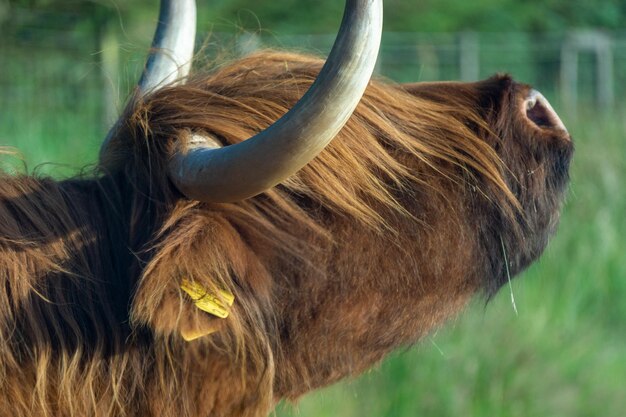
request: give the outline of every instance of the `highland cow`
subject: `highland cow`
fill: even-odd
[[[323,61],[304,55],[267,51],[227,64],[208,74],[177,72],[193,48],[167,44],[167,30],[181,31],[180,11],[162,20],[151,59],[139,88],[103,146],[98,171],[91,177],[59,181],[33,176],[3,176],[0,192],[0,416],[265,416],[281,398],[293,399],[309,391],[365,370],[393,350],[416,341],[460,311],[475,293],[491,294],[539,257],[557,224],[573,146],[567,131],[546,100],[531,88],[502,74],[476,83],[432,83],[400,85],[369,79],[377,47],[358,45],[368,35],[376,42],[380,1],[349,1],[343,36],[317,89],[296,104],[322,71]],[[181,49],[188,51],[154,75],[155,62]],[[265,130],[285,114],[296,116],[274,130]],[[336,75],[352,77],[356,71],[360,80],[335,85]],[[345,101],[343,90],[360,89],[366,91]],[[322,137],[334,138],[329,146],[305,142]],[[320,147],[309,156],[302,163],[301,149]],[[240,144],[259,146],[248,156]],[[176,7],[193,7],[193,1],[176,1]],[[268,151],[265,140],[277,140]],[[341,101],[339,108],[327,93]]]

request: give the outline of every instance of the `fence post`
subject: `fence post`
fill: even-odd
[[[566,41],[561,48],[561,58],[560,79],[561,99],[564,106],[571,112],[575,112],[576,108],[578,87],[578,52],[574,46],[568,41]]]
[[[597,81],[597,97],[599,105],[605,108],[612,106],[614,102],[614,83],[612,46],[610,38],[608,36],[602,35],[597,46],[597,70],[598,74]]]
[[[462,81],[475,81],[479,79],[480,69],[479,41],[478,36],[475,32],[468,31],[459,33],[459,54],[460,76]]]
[[[561,50],[561,93],[564,104],[575,110],[577,103],[578,75],[578,57],[581,52],[591,52],[595,55],[596,63],[596,77],[595,94],[597,104],[603,108],[610,107],[614,101],[614,82],[613,65],[612,42],[608,36],[598,31],[578,31],[569,34]]]
[[[416,50],[420,68],[420,80],[429,81],[439,80],[439,60],[436,47],[429,41],[427,42],[421,42],[416,45]]]
[[[100,38],[99,45],[101,64],[101,70],[103,86],[103,122],[105,129],[109,129],[117,119],[119,110],[118,108],[119,102],[119,47],[116,32],[108,21],[98,32]]]

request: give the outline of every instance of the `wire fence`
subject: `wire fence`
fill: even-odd
[[[383,75],[400,82],[451,80],[473,81],[500,72],[510,73],[517,79],[531,84],[560,100],[569,107],[575,108],[578,101],[595,103],[602,107],[614,106],[616,97],[623,97],[626,89],[626,33],[609,33],[585,30],[562,33],[537,34],[531,33],[482,33],[472,32],[450,33],[384,33],[377,71]],[[264,46],[313,49],[326,54],[332,44],[333,36],[306,36],[274,37],[246,34],[239,37],[240,51],[245,52]]]
[[[138,78],[147,48],[120,46],[115,33],[104,30],[96,31],[93,39],[86,39],[83,33],[29,28],[0,37],[0,143],[18,143],[44,137],[50,138],[49,145],[42,141],[42,153],[46,152],[45,147],[73,146],[80,141],[98,142],[112,122],[132,85]],[[590,103],[600,108],[620,107],[626,94],[626,33],[578,32],[551,34],[517,33],[385,33],[377,72],[396,81],[475,80],[500,72],[510,72],[516,79],[532,84],[555,102],[560,111],[575,112],[580,103]],[[210,60],[228,50],[239,56],[264,47],[295,49],[324,55],[328,52],[335,35],[277,36],[266,34],[243,33],[236,36],[231,34],[212,34],[202,53]],[[199,39],[207,39],[207,35],[199,35]]]

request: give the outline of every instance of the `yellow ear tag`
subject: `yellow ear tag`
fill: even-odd
[[[224,290],[219,290],[219,295],[209,293],[206,289],[196,282],[183,279],[180,288],[191,297],[196,307],[203,311],[220,318],[227,318],[230,312],[230,308],[233,304],[235,298],[233,294]]]
[[[191,326],[181,328],[181,335],[186,342],[190,342],[208,335],[215,333],[218,329],[215,327],[203,325],[195,326],[191,325]]]

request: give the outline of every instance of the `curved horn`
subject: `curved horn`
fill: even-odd
[[[184,78],[189,74],[195,44],[196,24],[196,7],[195,0],[162,0],[160,4],[159,20],[148,59],[138,87],[139,95],[143,96],[148,92],[162,86]]]
[[[153,39],[150,53],[137,88],[130,101],[132,102],[165,85],[182,81],[190,72],[195,43],[196,29],[196,7],[195,0],[162,0],[160,4],[158,23]],[[110,140],[116,133],[119,128],[119,118],[107,135],[100,150],[100,160],[102,161],[107,154]]]
[[[323,150],[345,124],[358,104],[374,70],[382,31],[382,0],[347,0],[344,17],[335,43],[327,61],[315,82],[300,101],[286,114],[270,127],[251,138],[238,144],[222,148],[197,147],[175,154],[170,163],[170,176],[176,187],[188,198],[208,202],[229,202],[241,200],[254,196],[276,185],[299,170]]]

